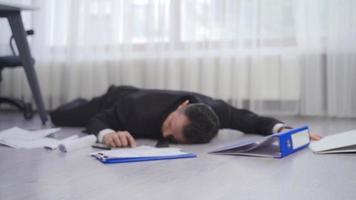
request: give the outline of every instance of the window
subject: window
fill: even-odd
[[[293,0],[276,0],[272,2],[262,0],[258,1],[242,0],[129,0],[80,0],[76,1],[64,0],[60,1],[50,0],[49,25],[50,32],[49,45],[54,46],[64,46],[75,43],[79,46],[104,46],[126,44],[164,43],[214,42],[225,41],[230,42],[257,43],[263,46],[281,46],[295,45],[295,30]]]

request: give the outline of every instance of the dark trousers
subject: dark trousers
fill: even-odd
[[[82,127],[86,126],[90,119],[97,114],[106,109],[113,107],[116,102],[121,98],[131,93],[140,90],[134,87],[128,86],[110,86],[106,93],[102,96],[96,97],[91,100],[90,101],[82,98],[74,100],[59,107],[53,111],[50,112],[50,116],[53,124],[57,126],[65,126],[78,127],[76,126]]]
[[[82,127],[86,126],[86,125],[90,119],[98,113],[99,113],[103,101],[103,97],[96,97],[90,101],[80,98],[81,99],[76,99],[72,101],[61,106],[55,110],[50,112],[50,116],[53,124],[57,126],[65,126],[78,127],[76,126]]]

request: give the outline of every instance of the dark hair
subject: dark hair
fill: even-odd
[[[219,118],[218,117],[211,107],[205,104],[198,103],[188,105],[185,109],[184,113],[191,122],[183,128],[183,134],[186,139],[188,143],[205,143],[209,142],[212,138],[216,136],[220,126]]]

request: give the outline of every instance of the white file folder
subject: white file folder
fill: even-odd
[[[314,152],[316,153],[320,153],[324,154],[329,153],[343,153],[356,152],[356,130],[352,130],[344,132],[333,135],[327,136],[320,140],[311,143],[309,148]]]

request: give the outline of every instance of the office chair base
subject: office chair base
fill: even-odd
[[[27,120],[32,119],[32,118],[34,114],[33,107],[32,109],[32,104],[28,103],[26,103],[23,101],[15,99],[12,99],[4,97],[0,97],[0,104],[5,103],[14,106],[22,112],[25,119]]]

